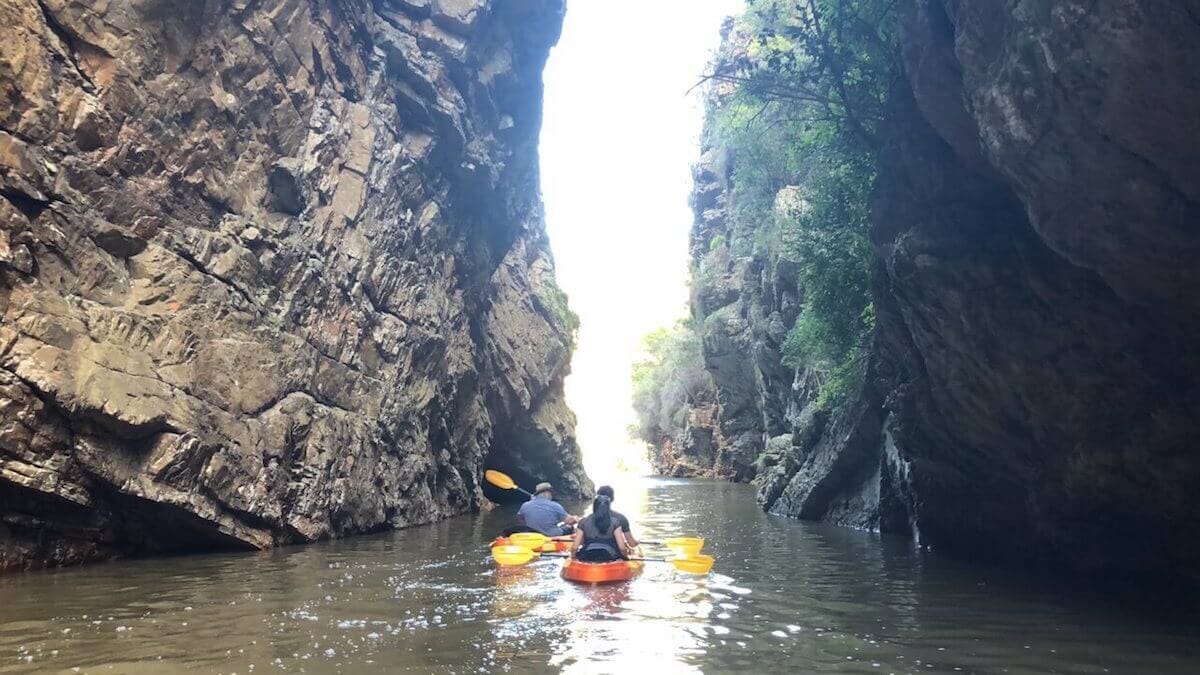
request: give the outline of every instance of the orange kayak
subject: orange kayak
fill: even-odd
[[[568,551],[573,543],[569,540],[560,540],[552,539],[544,546],[541,552],[546,553],[561,552]],[[499,537],[492,541],[491,547],[506,545],[511,543],[507,537]]]
[[[562,569],[562,578],[568,581],[594,584],[618,582],[632,579],[640,573],[643,566],[643,562],[622,560],[603,563],[593,563],[583,562],[573,559],[569,559],[564,562]]]

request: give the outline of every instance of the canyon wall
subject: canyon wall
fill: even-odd
[[[801,308],[801,296],[794,262],[782,255],[779,246],[754,242],[757,223],[732,216],[735,198],[731,185],[731,173],[738,158],[727,149],[710,120],[702,137],[701,159],[693,169],[694,187],[691,199],[695,220],[690,240],[691,271],[691,308],[702,345],[704,365],[711,375],[716,392],[714,448],[696,459],[712,467],[711,474],[744,481],[755,477],[757,459],[789,437],[802,397],[791,390],[798,373],[782,363],[781,347]],[[720,92],[712,92],[713,105],[719,104]],[[731,50],[726,33],[726,53]]]
[[[790,446],[794,423],[814,394],[803,373],[783,363],[782,346],[802,307],[802,296],[795,262],[786,255],[770,224],[747,215],[734,186],[734,169],[747,159],[736,152],[717,119],[732,93],[731,85],[713,81],[704,89],[707,113],[701,137],[700,159],[693,167],[693,187],[689,202],[695,218],[689,239],[690,319],[670,329],[673,342],[659,349],[667,354],[658,367],[661,381],[657,393],[669,413],[672,401],[686,410],[661,418],[647,434],[643,424],[638,435],[649,446],[652,465],[662,475],[719,478],[743,482],[751,480]],[[748,35],[727,19],[713,68],[746,57]],[[786,204],[793,193],[783,189],[774,201]],[[692,368],[703,370],[706,378],[691,374]]]
[[[561,28],[561,0],[138,0],[24,0],[0,5],[0,480],[0,570],[75,563],[121,555],[231,548],[256,548],[425,523],[483,506],[480,476],[485,464],[552,481],[566,495],[589,493],[562,388],[574,339],[543,229],[536,149],[541,119],[541,70]]]
[[[761,388],[769,369],[756,362],[752,338],[725,348],[706,342],[707,357],[725,408],[792,411],[748,416],[750,442],[762,449],[758,479],[763,507],[774,513],[915,536],[923,545],[977,560],[1016,560],[1077,569],[1196,577],[1200,523],[1187,493],[1200,482],[1200,351],[1200,301],[1195,293],[1200,269],[1200,4],[1190,0],[1149,3],[1120,0],[1051,3],[980,0],[906,0],[900,3],[900,42],[905,76],[892,93],[872,205],[874,335],[865,376],[852,400],[828,413],[806,414],[803,369]],[[749,328],[732,335],[772,335],[775,292],[735,317]],[[750,259],[741,262],[756,289],[778,289],[779,272]],[[783,419],[791,439],[768,451],[773,419]],[[697,195],[709,195],[710,173],[701,166]],[[697,209],[696,233],[711,228],[706,209]],[[719,367],[723,352],[742,359],[736,368]],[[737,425],[737,414],[728,414],[720,424]],[[692,308],[708,314],[707,299]]]

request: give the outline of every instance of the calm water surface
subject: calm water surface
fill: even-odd
[[[511,508],[400,532],[254,554],[209,555],[111,563],[81,569],[0,577],[0,672],[215,672],[232,673],[385,671],[390,672],[761,672],[1200,673],[1200,628],[1192,613],[1144,598],[1078,593],[1042,584],[1035,590],[989,571],[914,551],[908,542],[763,515],[756,509],[751,488],[723,483],[647,480],[618,486],[616,506],[631,518],[635,532],[647,539],[679,533],[704,535],[718,564],[706,579],[677,575],[670,566],[649,564],[644,576],[626,584],[604,587],[576,587],[558,579],[558,561],[547,560],[516,570],[497,570],[487,557],[486,542],[512,519]]]

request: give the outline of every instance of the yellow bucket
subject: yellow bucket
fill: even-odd
[[[696,574],[701,575],[709,573],[715,562],[714,557],[707,555],[690,555],[672,560],[672,563],[677,570],[689,574]]]
[[[508,538],[511,544],[533,550],[541,550],[550,540],[547,536],[534,532],[524,532],[512,534]]]
[[[664,545],[671,549],[679,555],[684,556],[693,556],[697,554],[702,550],[704,543],[704,538],[686,537],[676,537],[664,539]]]
[[[515,545],[504,545],[491,547],[491,554],[494,560],[501,565],[506,566],[523,565],[538,557],[540,555],[526,547]]]

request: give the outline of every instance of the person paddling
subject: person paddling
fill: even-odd
[[[575,533],[571,556],[583,562],[608,562],[629,557],[630,549],[620,525],[610,509],[611,499],[601,494],[594,499],[592,513],[581,520]]]
[[[533,497],[522,505],[519,510],[517,516],[522,525],[532,530],[551,537],[571,534],[575,531],[572,526],[579,522],[579,518],[568,513],[563,506],[553,499],[553,486],[547,482],[541,482],[536,486]],[[565,524],[560,527],[559,523]]]
[[[614,509],[611,513],[613,519],[617,522],[621,529],[629,548],[632,549],[639,546],[639,542],[632,534],[628,518]],[[615,501],[615,493],[611,486],[605,485],[600,487],[597,491],[597,496],[607,496],[610,502]]]

